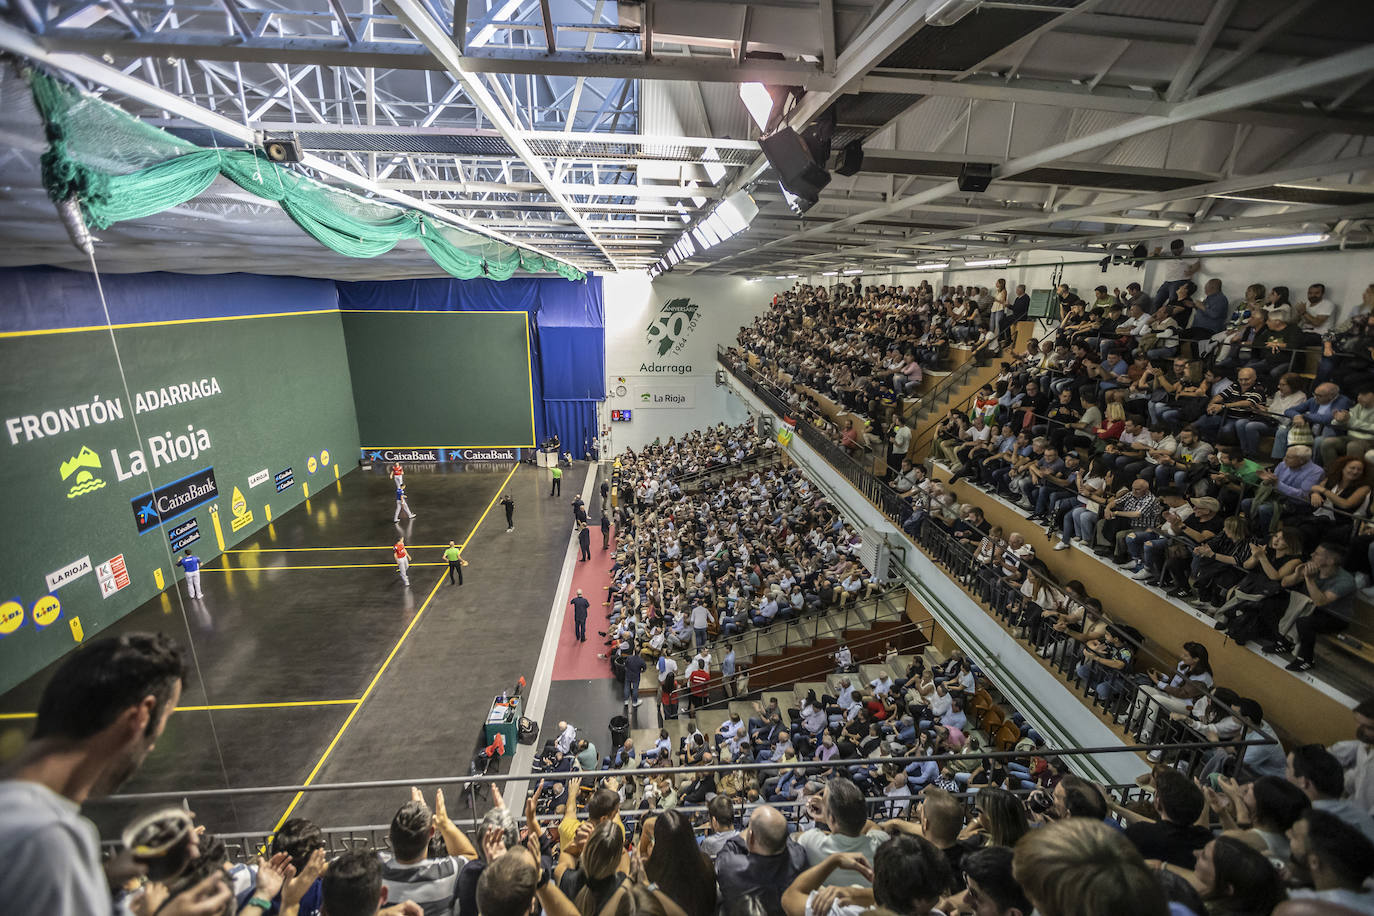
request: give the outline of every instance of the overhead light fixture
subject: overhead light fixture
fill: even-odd
[[[1004,266],[1011,262],[1011,258],[994,258],[990,259],[970,260],[964,260],[965,267],[987,267]]]
[[[765,85],[757,82],[739,83],[739,95],[753,119],[761,131],[766,131],[773,106],[773,100]]]
[[[703,224],[712,232],[717,236],[718,240],[722,242],[733,236],[734,233],[727,224],[719,209],[718,209],[707,217]]]
[[[797,274],[791,274],[786,276],[789,279],[799,279],[801,275]]]
[[[832,277],[838,275],[838,271],[832,271],[826,271],[822,273],[822,276],[828,277]]]
[[[718,151],[713,147],[707,146],[703,152],[702,157],[702,163],[710,183],[714,186],[720,182],[727,173],[726,167],[721,163]]]
[[[780,280],[787,279],[787,277],[785,276],[780,275],[773,278],[776,280]]]
[[[685,207],[680,204],[678,204],[676,208],[680,218],[683,223],[686,224],[691,222],[691,216],[689,211]]]
[[[863,270],[860,268],[855,268],[851,269],[847,269],[843,271],[843,275],[859,275],[863,273]]]
[[[913,270],[920,271],[929,271],[946,269],[949,265],[948,262],[937,262],[914,266]]]
[[[1199,252],[1214,252],[1272,247],[1280,247],[1318,244],[1326,241],[1331,237],[1326,233],[1317,234],[1313,233],[1279,237],[1237,240],[1225,242],[1202,243],[1193,246],[1193,250]]]
[[[689,256],[695,253],[696,247],[689,234],[685,233],[680,239],[678,244],[682,246],[684,250]]]
[[[926,23],[933,26],[952,26],[958,22],[981,5],[982,0],[943,0],[930,9],[925,16]]]
[[[737,191],[726,198],[718,209],[725,221],[735,234],[747,229],[759,212],[759,208],[752,198],[744,191]]]

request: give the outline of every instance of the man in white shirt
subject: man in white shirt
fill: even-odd
[[[857,862],[852,858],[831,859],[834,854],[857,853],[870,863],[878,848],[889,839],[889,835],[878,829],[862,832],[868,819],[863,794],[851,780],[843,777],[836,777],[828,781],[823,792],[809,798],[807,810],[818,822],[829,825],[829,833],[816,828],[803,831],[795,836],[796,841],[806,853],[808,862],[814,869],[829,860],[830,865],[806,893],[823,885],[871,887],[873,878],[871,870],[852,867]],[[789,891],[798,887],[796,882]]]
[[[1295,319],[1299,329],[1315,336],[1333,330],[1334,326],[1333,318],[1335,309],[1335,304],[1325,299],[1326,287],[1321,283],[1315,283],[1308,288],[1306,301],[1296,303]]]
[[[889,694],[892,688],[892,681],[890,675],[885,673],[870,682],[870,686],[875,696],[881,698]]]
[[[576,727],[564,721],[558,722],[559,734],[555,741],[556,750],[564,755],[568,754],[576,738]]]
[[[109,794],[130,778],[153,749],[180,697],[185,673],[184,656],[175,642],[161,635],[130,634],[87,642],[65,658],[44,690],[32,738],[0,774],[0,862],[0,900],[25,912],[79,916],[108,916],[112,911],[111,895],[101,864],[98,830],[78,812],[83,802]],[[232,894],[226,883],[217,893],[221,910]]]
[[[1175,290],[1200,270],[1201,262],[1198,258],[1190,262],[1185,259],[1185,245],[1182,239],[1174,239],[1170,241],[1168,254],[1164,254],[1163,246],[1156,247],[1151,253],[1151,257],[1162,258],[1160,265],[1164,281],[1157,291],[1154,302],[1155,311],[1174,298]]]
[[[1345,794],[1352,801],[1374,815],[1374,700],[1365,700],[1354,708],[1353,713],[1356,729],[1354,739],[1335,743],[1328,749],[1343,766],[1345,773]]]

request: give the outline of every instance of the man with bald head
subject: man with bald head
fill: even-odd
[[[716,859],[716,875],[722,900],[740,899],[744,894],[754,893],[770,916],[782,916],[781,894],[807,866],[806,853],[789,838],[786,820],[778,810],[768,804],[755,808],[745,830],[727,840]]]

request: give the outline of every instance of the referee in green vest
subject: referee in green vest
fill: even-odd
[[[460,551],[456,546],[455,542],[451,540],[444,554],[444,558],[449,564],[448,578],[453,585],[456,572],[456,585],[462,586],[463,580],[462,567],[468,565],[468,561],[462,559]]]
[[[561,468],[556,465],[552,468],[552,482],[550,496],[552,497],[561,494],[561,481],[563,474]]]

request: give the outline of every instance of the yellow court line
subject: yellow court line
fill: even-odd
[[[303,782],[302,786],[310,786],[363,705],[374,689],[396,655],[425,612],[444,581],[442,574],[395,644],[328,746]],[[460,551],[465,548],[497,501],[520,464],[515,464],[511,469],[466,538],[459,547]],[[273,834],[281,828],[304,795],[304,791],[298,791],[272,830]]]
[[[274,548],[270,547],[258,548],[239,548],[226,550],[222,553],[251,553],[274,552],[305,552],[351,550],[392,550],[394,545],[377,545],[375,546],[344,546],[322,547]],[[418,545],[406,544],[408,550],[431,549],[446,549],[448,544],[428,545]]]
[[[298,570],[344,569],[371,568],[396,568],[394,563],[322,565],[256,567],[221,567],[201,566],[202,571],[219,572]],[[448,566],[443,562],[412,562],[409,567],[438,566]]]
[[[138,328],[243,320],[261,318],[289,317],[306,315],[337,314],[337,309],[318,309],[292,312],[282,312],[229,316],[212,316],[185,319],[137,322],[106,325],[80,326],[61,328],[0,332],[0,339],[70,333],[97,332]]]
[[[303,707],[342,705],[356,705],[362,701],[358,699],[336,699],[334,700],[319,700],[210,705],[204,706],[178,706],[173,712],[192,712],[257,709]],[[0,720],[16,720],[36,718],[36,712],[25,712],[21,713],[0,713]]]

